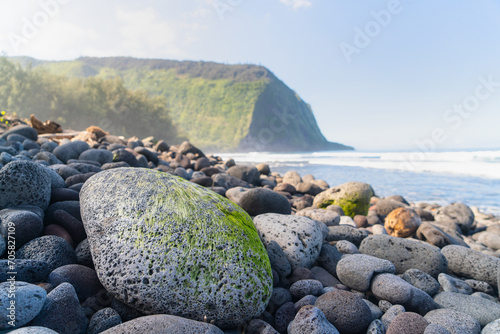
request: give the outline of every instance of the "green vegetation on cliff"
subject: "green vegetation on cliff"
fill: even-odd
[[[207,150],[244,151],[302,151],[352,149],[344,145],[328,142],[321,133],[309,105],[264,67],[252,65],[227,65],[210,62],[178,61],[153,59],[138,59],[125,57],[93,58],[86,57],[71,61],[40,61],[24,57],[15,59],[25,66],[29,64],[36,68],[42,68],[51,73],[72,78],[81,78],[120,79],[124,86],[133,91],[148,92],[150,98],[161,97],[165,99],[170,116],[176,128],[184,134],[193,144]]]

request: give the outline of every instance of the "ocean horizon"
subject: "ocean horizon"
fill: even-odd
[[[412,151],[336,151],[301,153],[282,153],[260,152],[215,154],[225,159],[232,158],[239,164],[268,163],[273,171],[282,174],[290,170],[295,170],[302,176],[310,173],[317,179],[324,179],[331,187],[350,181],[366,182],[372,186],[379,197],[394,195],[403,195],[408,201],[432,203],[443,205],[455,202],[462,202],[470,206],[477,206],[481,212],[500,216],[500,149],[493,150],[453,150],[428,152]]]

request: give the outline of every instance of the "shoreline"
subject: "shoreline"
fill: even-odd
[[[214,333],[258,333],[264,329],[271,333],[306,333],[308,326],[333,333],[370,332],[412,332],[410,317],[426,328],[430,323],[446,329],[452,317],[457,328],[473,327],[475,334],[483,327],[500,325],[500,218],[475,211],[463,203],[445,205],[410,203],[400,194],[378,198],[370,184],[350,181],[336,185],[290,170],[280,175],[264,163],[247,166],[204,153],[186,141],[174,147],[153,138],[124,140],[93,127],[59,143],[39,137],[33,128],[20,126],[1,136],[0,205],[4,239],[8,242],[5,227],[13,227],[16,243],[16,259],[9,259],[8,244],[1,244],[0,298],[9,291],[8,266],[12,261],[16,273],[13,285],[21,298],[14,312],[18,327],[41,326],[63,333],[121,333],[136,327],[154,333],[192,328],[187,334],[209,329]],[[344,315],[340,318],[329,312],[333,307]],[[9,329],[8,324],[0,322],[0,329]]]

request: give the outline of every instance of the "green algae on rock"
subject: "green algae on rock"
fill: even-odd
[[[314,199],[313,206],[320,208],[325,208],[330,205],[337,205],[342,208],[346,216],[350,216],[352,218],[356,215],[362,215],[366,216],[368,213],[371,197],[375,194],[372,188],[369,184],[358,182],[349,182],[326,190],[317,195]]]
[[[260,315],[264,310],[272,292],[272,276],[269,258],[250,217],[237,205],[209,190],[170,174],[139,168],[118,168],[96,174],[86,182],[80,193],[81,211],[98,277],[105,288],[121,301],[147,314],[167,313],[200,321],[209,320],[221,327],[237,326],[247,320]]]

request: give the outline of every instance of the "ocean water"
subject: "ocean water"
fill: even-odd
[[[238,164],[254,164],[262,162],[270,164],[271,171],[278,172],[282,175],[289,170],[295,170],[301,175],[312,174],[317,179],[324,179],[331,187],[350,181],[366,182],[372,186],[378,196],[403,195],[408,201],[434,203],[443,205],[455,202],[462,202],[470,206],[476,206],[483,212],[500,216],[500,150],[485,151],[421,152],[370,152],[344,151],[286,154],[254,152],[248,153],[217,154],[224,159],[233,158]]]

